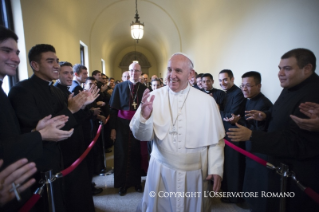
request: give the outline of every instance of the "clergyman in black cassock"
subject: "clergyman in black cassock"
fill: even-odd
[[[255,161],[247,157],[246,158],[246,162],[245,175],[243,189],[244,192],[258,192],[258,197],[245,198],[246,201],[250,206],[251,211],[256,212],[260,212],[267,211],[267,198],[261,197],[261,191],[267,192],[268,188],[268,181],[269,169],[261,165]],[[247,98],[246,104],[245,111],[253,110],[264,111],[268,111],[273,105],[271,101],[260,92],[258,95],[252,98]],[[247,117],[245,117],[245,123],[244,123],[246,127],[252,130],[256,130],[265,131],[267,130],[267,122],[263,121],[264,122],[259,122],[255,120],[247,120],[246,121]],[[268,156],[260,153],[252,152],[255,155],[267,161],[268,161]],[[251,152],[251,141],[246,141],[246,150]]]
[[[214,88],[210,90],[205,91],[207,90],[202,89],[202,91],[208,94],[212,94],[212,96],[215,100],[216,102],[219,106],[223,104],[224,99],[226,95],[227,94],[223,91],[219,89]]]
[[[267,133],[259,131],[253,131],[251,137],[252,151],[261,153],[271,155],[269,162],[277,166],[283,163],[289,166],[290,170],[294,171],[298,180],[307,187],[312,188],[315,192],[319,193],[319,141],[318,143],[319,132],[310,132],[299,128],[289,115],[293,114],[298,117],[307,118],[299,109],[299,103],[312,102],[319,103],[319,77],[315,72],[310,77],[299,84],[291,88],[284,88],[271,110],[267,115],[270,121]],[[287,192],[294,192],[295,198],[286,198],[287,211],[319,211],[319,205],[304,193],[291,178],[288,178],[287,188]],[[280,192],[280,176],[274,172],[271,171],[269,181],[269,192]],[[274,210],[279,210],[279,198],[271,198],[268,205]]]
[[[134,84],[130,81],[126,81],[116,85],[113,92],[110,100],[111,112],[111,129],[116,129],[116,140],[114,144],[114,187],[117,188],[136,186],[141,184],[141,158],[140,141],[135,139],[129,127],[130,120],[140,104],[146,86],[138,82]],[[131,105],[134,104],[135,106]]]
[[[315,73],[316,63],[316,58],[311,50],[300,48],[291,50],[283,55],[278,66],[279,69],[278,76],[280,84],[283,89],[280,95],[269,112],[265,113],[258,111],[248,111],[246,115],[257,120],[263,120],[266,118],[270,121],[267,132],[252,130],[242,127],[235,129],[231,129],[228,135],[234,141],[251,140],[252,152],[257,152],[269,155],[269,162],[278,167],[281,163],[285,164],[289,167],[289,171],[293,171],[297,180],[306,187],[313,189],[317,193],[319,193],[319,144],[318,139],[319,135],[319,131],[308,131],[300,128],[290,116],[293,115],[302,119],[309,118],[299,110],[300,103],[310,102],[319,103],[319,76]],[[319,205],[304,192],[291,177],[287,177],[286,190],[290,196],[285,198],[286,202],[283,206],[288,211],[319,211]],[[280,176],[274,171],[269,174],[269,182],[268,191],[276,194],[280,194]],[[279,206],[280,198],[268,198],[269,211],[279,211]]]
[[[65,187],[66,207],[67,211],[95,211],[94,206],[93,199],[91,193],[91,181],[88,169],[87,161],[85,158],[79,165],[76,169],[74,169],[71,173],[64,177]],[[73,162],[77,160],[86,149],[84,138],[83,134],[88,132],[84,132],[82,128],[82,124],[85,120],[90,114],[87,109],[81,110],[73,114],[78,124],[74,128],[74,132],[72,136],[68,139],[60,143],[61,150],[63,159],[63,165],[65,168],[71,166]],[[66,105],[70,94],[67,86],[56,82],[54,86],[59,88],[64,93],[65,97]]]
[[[225,149],[224,172],[223,181],[221,187],[223,191],[232,192],[241,192],[243,187],[243,183],[245,170],[245,157],[231,148],[225,145]],[[226,96],[223,103],[220,108],[220,111],[222,119],[226,117],[230,118],[232,114],[240,114],[242,118],[244,115],[245,101],[246,101],[244,97],[240,88],[235,85],[234,84],[231,88],[226,91]],[[227,133],[229,128],[237,127],[223,120],[225,130]],[[233,202],[243,201],[239,198],[231,197],[228,199]],[[245,143],[232,143],[241,148],[245,148]],[[225,139],[230,141],[226,135]]]
[[[29,131],[28,133],[22,134],[20,128],[18,120],[9,100],[7,96],[4,92],[2,88],[2,82],[0,79],[0,108],[1,106],[0,115],[0,139],[1,137],[0,146],[0,158],[4,160],[4,163],[0,169],[0,171],[12,163],[22,158],[27,158],[29,162],[39,159],[42,155],[43,150],[42,145],[42,139],[41,134],[37,131],[33,132]],[[21,201],[13,200],[7,204],[0,210],[7,211],[16,211],[23,206],[26,201],[33,195],[30,189],[28,189],[24,192],[20,193],[21,197]]]
[[[63,93],[60,89],[53,86],[52,83],[41,79],[35,75],[28,79],[20,82],[10,90],[9,97],[18,119],[23,133],[30,132],[36,125],[39,119],[51,114],[54,117],[58,115],[67,115],[69,119],[63,129],[68,130],[77,125],[77,123],[73,115],[70,111],[65,101],[65,97]],[[43,151],[39,159],[35,160],[38,170],[38,172],[35,177],[38,182],[41,179],[40,172],[44,172],[52,169],[53,175],[63,170],[63,166],[61,150],[59,142],[42,141]],[[55,207],[57,211],[65,211],[64,195],[63,192],[64,188],[63,178],[57,180],[53,183]],[[47,205],[43,202],[48,198],[40,198],[44,201],[39,201],[35,206],[41,211],[48,211]],[[35,189],[38,185],[34,185]]]

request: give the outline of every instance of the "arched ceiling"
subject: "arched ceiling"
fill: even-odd
[[[108,60],[107,63],[111,63],[119,52],[129,46],[133,46],[135,43],[130,34],[130,23],[134,21],[135,9],[135,0],[119,0],[117,1],[109,1],[110,3],[104,6],[96,16],[91,28],[90,37],[90,46],[92,46],[94,50],[99,49],[102,51],[98,54],[101,54]],[[159,65],[158,69],[162,69],[167,60],[167,57],[174,52],[182,51],[182,42],[180,32],[175,21],[163,7],[151,1],[145,0],[140,0],[138,3],[138,12],[140,16],[140,21],[144,23],[145,27],[145,31],[143,39],[139,41],[137,48],[140,46],[150,51],[155,57]]]

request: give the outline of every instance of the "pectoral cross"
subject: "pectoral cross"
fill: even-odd
[[[10,191],[11,193],[13,191],[15,195],[17,200],[20,201],[21,199],[21,198],[17,190],[17,188],[21,185],[19,184],[16,185],[15,183],[12,183],[12,187]]]
[[[135,100],[132,104],[132,105],[134,108],[135,110],[137,105],[135,102]]]
[[[172,129],[169,133],[171,135],[173,135],[174,144],[176,142],[176,138],[178,133],[175,128],[175,127],[174,125]]]

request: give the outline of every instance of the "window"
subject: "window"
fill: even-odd
[[[101,67],[102,73],[106,74],[105,73],[105,62],[102,58],[101,61]]]
[[[86,44],[84,42],[80,41],[80,58],[81,64],[87,67],[89,73],[89,67],[88,52],[88,48]]]
[[[80,56],[81,64],[84,65],[85,65],[85,53],[84,46],[80,44]]]

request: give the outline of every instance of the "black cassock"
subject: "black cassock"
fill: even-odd
[[[15,113],[7,96],[0,85],[0,149],[0,159],[4,159],[4,163],[0,169],[0,171],[12,163],[22,158],[27,158],[29,162],[34,161],[42,156],[42,140],[40,132],[32,132],[21,134],[19,123]],[[32,194],[31,189],[29,189],[21,194],[22,200],[19,202],[15,199],[10,202],[3,208],[0,210],[7,211],[16,211],[23,206],[26,201],[30,198]]]
[[[118,84],[115,87],[110,100],[110,105],[112,109],[111,114],[111,129],[116,129],[116,140],[114,144],[114,187],[117,188],[125,186],[129,187],[132,186],[140,185],[141,181],[141,158],[140,141],[135,139],[129,127],[130,120],[118,117],[118,110],[127,111],[136,111],[141,101],[146,86],[138,82],[134,85],[129,81],[125,81]],[[132,104],[133,102],[133,98],[135,98],[136,107],[134,108]],[[129,85],[131,88],[132,93],[130,92]]]
[[[223,191],[232,192],[241,192],[243,187],[243,183],[245,170],[245,157],[241,154],[226,145],[225,144],[224,169],[224,173],[222,185],[221,187]],[[226,96],[223,103],[220,107],[220,111],[222,119],[226,117],[230,118],[232,114],[238,115],[239,114],[244,118],[244,112],[246,99],[244,97],[240,88],[235,85],[226,91]],[[229,128],[236,128],[236,125],[233,125],[223,120],[224,128],[227,133]],[[235,145],[241,148],[245,149],[245,142],[232,142]],[[234,202],[242,201],[242,199],[231,197],[229,201]],[[226,139],[231,142],[226,134],[225,140]]]
[[[208,94],[212,94],[214,99],[215,99],[216,102],[220,107],[223,103],[224,99],[226,95],[227,94],[223,91],[222,90],[213,88],[212,90],[207,91],[203,90],[205,89],[201,90]]]
[[[94,206],[93,200],[91,192],[91,181],[90,177],[88,170],[87,159],[85,159],[79,165],[76,169],[66,176],[64,177],[65,187],[66,207],[67,211],[95,211]],[[62,151],[63,162],[64,168],[68,167],[79,158],[86,148],[83,133],[91,133],[89,132],[83,131],[82,124],[85,120],[90,114],[87,109],[77,111],[79,112],[73,114],[78,124],[74,127],[74,131],[72,136],[65,140],[60,142],[61,151]],[[55,86],[61,89],[61,90],[65,95],[65,100],[67,104],[68,98],[70,93],[67,86],[62,85],[59,83],[55,83],[54,87]]]
[[[281,162],[289,166],[290,170],[294,171],[298,180],[305,186],[312,188],[315,192],[319,193],[319,132],[310,132],[299,128],[290,117],[291,114],[301,118],[308,118],[300,112],[299,107],[300,103],[311,102],[319,103],[319,78],[317,74],[314,74],[301,83],[289,89],[283,89],[280,95],[271,110],[267,115],[270,119],[270,121],[267,133],[260,131],[253,131],[251,140],[252,142],[252,151],[270,155],[270,162],[276,166],[280,166]],[[287,211],[319,211],[319,205],[299,189],[293,179],[288,177],[287,192],[295,192],[295,198],[287,198]],[[280,192],[280,176],[271,171],[269,181],[269,191]],[[279,198],[267,198],[272,211],[279,211]]]
[[[51,114],[54,117],[58,115],[67,115],[69,119],[65,126],[61,129],[68,130],[75,127],[77,123],[74,117],[67,107],[64,94],[60,89],[55,87],[50,83],[41,79],[34,75],[30,79],[20,82],[10,90],[9,98],[18,118],[22,132],[24,133],[29,132],[34,129],[40,119]],[[40,172],[43,172],[52,169],[53,175],[63,170],[63,163],[60,145],[60,142],[42,141],[43,148],[41,153],[41,157],[35,160],[38,171],[35,176],[35,177],[38,182],[41,178]],[[63,202],[64,198],[64,187],[63,183],[64,179],[61,178],[53,182],[54,197],[55,203],[55,207],[57,211],[65,211],[65,206]],[[45,202],[48,198],[45,196],[34,206],[40,211],[48,211],[48,207]],[[34,190],[38,185],[37,183],[33,186]]]
[[[267,211],[267,198],[261,198],[261,191],[267,192],[268,188],[268,179],[269,169],[266,168],[258,163],[247,157],[246,158],[246,165],[243,190],[245,192],[258,192],[259,197],[245,198],[246,202],[250,205],[250,210],[254,212],[260,212]],[[273,105],[271,101],[261,93],[253,98],[246,100],[246,104],[245,111],[254,110],[264,111],[268,111]],[[245,122],[242,124],[252,130],[257,130],[266,131],[268,126],[266,121],[259,122],[254,120],[246,120],[242,118],[242,120]],[[268,161],[268,156],[263,154],[259,153],[252,152],[255,155],[267,161]],[[251,141],[246,141],[246,150],[251,152],[251,145]]]

